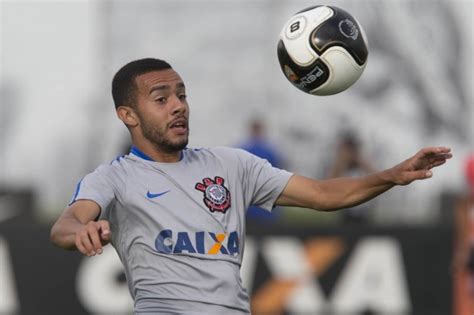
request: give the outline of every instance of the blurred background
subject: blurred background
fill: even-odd
[[[54,248],[48,241],[49,228],[71,198],[78,181],[89,172],[129,150],[128,132],[116,117],[110,91],[111,78],[122,65],[137,58],[154,57],[168,61],[185,80],[191,113],[190,147],[225,146],[243,147],[270,160],[276,166],[316,178],[363,174],[397,164],[424,146],[441,145],[452,147],[454,158],[434,172],[433,179],[394,189],[360,207],[332,213],[319,213],[302,209],[280,208],[270,215],[256,208],[248,212],[249,234],[242,276],[252,297],[254,314],[414,314],[419,315],[474,314],[469,308],[469,272],[465,268],[469,211],[474,184],[469,161],[474,151],[474,0],[378,0],[316,1],[275,0],[29,1],[0,1],[0,191],[0,314],[129,314],[132,308],[120,265],[113,253],[90,259]],[[335,96],[317,97],[301,93],[284,78],[277,60],[276,47],[281,29],[292,14],[316,4],[336,5],[353,14],[364,28],[369,42],[369,61],[363,76],[348,90]],[[290,254],[293,268],[284,265]]]

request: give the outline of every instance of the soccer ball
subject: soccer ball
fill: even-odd
[[[315,95],[331,95],[344,91],[357,81],[366,67],[368,55],[368,46],[366,36],[362,28],[356,19],[344,10],[333,6],[312,6],[301,11],[292,16],[281,31],[280,38],[277,49],[279,62],[284,75],[294,86],[303,91]]]

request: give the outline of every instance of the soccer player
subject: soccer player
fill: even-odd
[[[249,314],[249,299],[242,285],[239,271],[242,259],[245,236],[245,211],[252,203],[270,211],[276,205],[302,207],[325,211],[351,207],[375,197],[396,185],[406,185],[432,176],[431,168],[444,164],[451,156],[450,149],[445,147],[426,147],[403,162],[391,168],[362,177],[321,180],[312,179],[272,167],[268,162],[242,150],[222,147],[197,149],[187,148],[189,129],[189,106],[187,102],[185,84],[177,72],[166,62],[158,59],[143,59],[129,62],[117,72],[112,83],[112,92],[117,114],[130,132],[133,145],[129,154],[101,166],[80,181],[71,202],[51,229],[51,241],[63,249],[76,249],[86,256],[101,254],[103,247],[111,241],[123,263],[136,314]]]

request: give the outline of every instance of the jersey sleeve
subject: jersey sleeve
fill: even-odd
[[[97,203],[101,209],[101,213],[100,217],[107,217],[106,211],[116,198],[117,192],[117,183],[111,166],[104,165],[99,167],[93,172],[88,174],[78,183],[73,197],[69,204],[70,205],[79,200],[91,200]]]
[[[243,166],[243,172],[244,176],[243,180],[245,199],[248,200],[249,204],[258,206],[268,211],[272,210],[276,201],[286,186],[293,173],[274,167],[267,161],[243,150],[239,150],[239,158]]]

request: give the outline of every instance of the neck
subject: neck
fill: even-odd
[[[158,149],[152,143],[148,141],[133,141],[133,146],[143,155],[145,155],[140,157],[146,158],[152,160],[156,162],[171,163],[177,162],[181,159],[182,155],[182,150],[170,152],[166,152]]]

